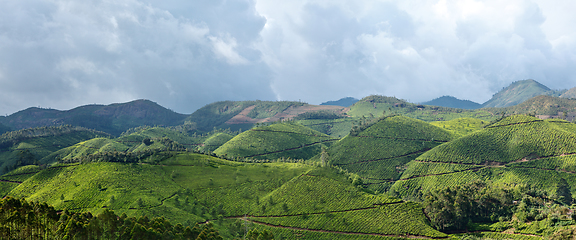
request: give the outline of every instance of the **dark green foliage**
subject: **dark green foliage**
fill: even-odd
[[[485,182],[476,181],[471,183],[429,192],[424,195],[424,200],[423,204],[427,215],[431,221],[432,226],[439,230],[451,230],[466,229],[469,223],[474,222],[492,222],[497,221],[502,217],[510,219],[513,212],[514,201],[519,196],[514,196],[514,192],[510,189],[502,188],[497,188],[494,186],[487,186]]]
[[[315,119],[336,119],[345,118],[345,116],[340,114],[338,114],[332,111],[317,111],[315,112],[308,112],[302,113],[295,117],[294,119],[298,120]]]
[[[80,213],[65,211],[59,214],[54,208],[45,203],[29,202],[25,200],[8,197],[0,200],[0,237],[4,239],[205,239],[217,240],[222,238],[211,224],[199,225],[185,227],[180,224],[173,225],[164,218],[155,218],[151,219],[147,217],[129,218],[125,215],[118,216],[112,211],[106,210],[95,216],[88,212]]]

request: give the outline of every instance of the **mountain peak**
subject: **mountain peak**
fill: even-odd
[[[492,98],[483,104],[482,107],[506,107],[516,105],[521,103],[530,98],[540,95],[558,95],[557,92],[532,79],[525,80],[520,80],[512,83],[495,94],[494,94]]]

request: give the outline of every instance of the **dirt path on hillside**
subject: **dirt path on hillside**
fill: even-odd
[[[349,232],[337,231],[324,230],[318,229],[313,229],[293,227],[272,224],[249,219],[245,218],[242,218],[242,220],[272,227],[287,229],[293,230],[306,231],[315,232],[330,233],[350,235],[368,235],[373,236],[396,237],[401,238],[424,239],[445,239],[449,237],[437,238],[433,238],[424,236],[412,235],[392,235],[388,234],[370,233]]]
[[[450,141],[437,140],[421,139],[399,138],[395,137],[385,137],[367,136],[355,136],[349,135],[352,137],[366,138],[383,139],[399,140],[412,141],[419,141],[430,142],[434,142],[445,143]]]
[[[356,162],[348,163],[336,164],[332,164],[335,165],[340,166],[358,164],[372,162],[387,160],[398,158],[405,157],[417,154],[423,153],[431,149],[424,149],[426,150],[422,150],[415,152],[409,153],[402,155],[392,157],[376,159],[360,161]]]
[[[325,137],[334,138],[332,137],[327,135],[325,136],[320,135],[316,135],[300,133],[293,132],[287,131],[278,131],[274,130],[256,129],[250,129],[249,131],[261,132],[265,132],[282,133],[294,134],[306,136],[319,137]]]

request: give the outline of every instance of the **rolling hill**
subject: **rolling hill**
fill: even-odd
[[[339,106],[348,107],[359,101],[358,99],[351,97],[345,97],[347,98],[342,98],[338,100],[334,101],[329,101],[319,104],[322,105],[334,105]]]
[[[355,128],[349,135],[332,145],[325,156],[330,164],[340,167],[350,172],[358,174],[369,188],[384,193],[390,185],[401,176],[406,163],[414,159],[424,152],[452,139],[453,135],[445,130],[422,121],[402,116],[384,117],[373,124]]]
[[[565,91],[554,91],[534,80],[529,79],[527,80],[522,80],[514,82],[507,87],[494,94],[492,98],[486,102],[482,104],[482,108],[491,107],[504,107],[513,106],[521,103],[533,97],[541,95],[560,96]]]
[[[63,111],[51,109],[45,109],[33,107],[18,112],[1,119],[2,124],[17,130],[22,129],[46,126],[55,126],[68,124],[74,126],[79,126],[109,133],[117,136],[128,129],[145,125],[153,126],[158,125],[175,126],[183,123],[186,115],[173,112],[149,100],[136,100],[131,102],[106,105],[90,105],[82,106],[69,110]]]
[[[357,118],[366,118],[371,119],[385,115],[394,114],[399,114],[404,116],[429,122],[434,121],[442,121],[465,117],[471,118],[475,118],[487,121],[493,120],[497,118],[494,114],[483,109],[471,110],[433,106],[409,103],[407,101],[392,97],[373,95],[362,99],[350,107],[350,111],[346,115]]]
[[[472,109],[476,109],[481,108],[482,105],[478,103],[468,100],[463,100],[450,96],[444,96],[437,98],[427,102],[421,103],[424,105],[440,106],[445,107],[451,108]]]
[[[300,238],[304,235],[311,239],[392,239],[405,237],[422,238],[448,238],[446,234],[437,231],[430,227],[420,204],[380,195],[368,194],[351,184],[349,179],[354,176],[331,168],[322,168],[299,163],[245,163],[228,161],[205,155],[181,152],[165,152],[171,156],[157,163],[144,160],[144,164],[130,164],[110,162],[98,162],[82,164],[63,164],[44,169],[22,168],[1,177],[0,188],[8,195],[34,201],[46,202],[60,209],[75,211],[89,211],[94,214],[113,209],[118,215],[125,214],[129,216],[161,216],[175,223],[181,223],[184,227],[210,221],[226,239],[243,237],[246,227],[270,230],[277,237],[292,239]]]
[[[0,136],[0,172],[5,173],[19,166],[31,164],[47,164],[42,159],[56,151],[68,147],[77,143],[83,141],[99,137],[104,138],[111,137],[107,133],[95,131],[80,127],[66,126],[60,126],[56,127],[43,127],[20,130],[5,133]]]
[[[397,182],[392,186],[391,191],[402,196],[415,196],[429,190],[471,182],[477,179],[486,180],[502,184],[525,184],[539,188],[550,194],[556,194],[558,184],[565,179],[568,183],[572,192],[576,189],[576,175],[573,174],[576,150],[576,125],[562,120],[544,120],[523,115],[515,115],[486,126],[482,129],[447,143],[440,145],[421,155],[413,161],[407,164],[407,168]]]
[[[270,125],[253,128],[238,135],[227,142],[213,152],[219,156],[224,156],[230,158],[276,159],[285,158],[300,159],[308,159],[319,153],[322,145],[330,144],[338,139],[303,126],[294,122],[284,122]]]
[[[560,97],[565,98],[576,98],[576,87],[569,89],[561,95],[560,96]]]

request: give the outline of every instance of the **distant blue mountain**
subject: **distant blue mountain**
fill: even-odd
[[[443,96],[427,102],[421,103],[424,105],[430,105],[437,106],[454,108],[467,109],[476,109],[481,108],[482,105],[478,103],[468,100],[461,100],[451,96]]]
[[[339,106],[348,107],[359,101],[359,100],[352,97],[345,97],[347,98],[343,98],[336,101],[328,101],[321,104],[319,105],[332,105]]]

